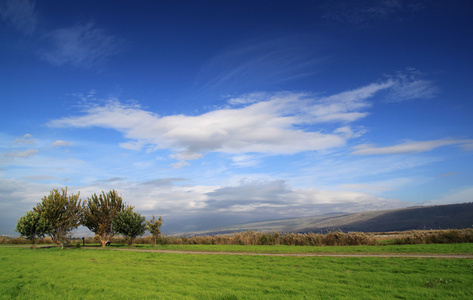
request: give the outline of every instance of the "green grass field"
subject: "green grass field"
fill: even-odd
[[[473,299],[473,259],[395,258],[285,257],[176,254],[102,250],[45,248],[36,250],[14,247],[0,247],[0,289],[2,299],[18,298],[23,299],[51,298],[60,299],[111,298],[128,299],[132,298],[185,299],[349,299],[363,299],[443,299],[448,298]]]
[[[473,243],[465,243],[461,244],[429,244],[407,245],[359,246],[293,246],[279,245],[275,246],[267,245],[193,245],[159,245],[155,248],[151,245],[135,245],[131,248],[140,249],[173,250],[191,251],[232,252],[263,253],[344,253],[351,254],[355,253],[392,254],[447,254],[473,254]],[[124,245],[112,245],[112,248],[130,248]],[[98,247],[101,245],[97,244],[94,246]]]

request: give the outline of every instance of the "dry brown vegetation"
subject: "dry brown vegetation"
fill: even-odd
[[[267,233],[251,231],[239,232],[227,235],[223,235],[173,236],[159,236],[156,244],[168,244],[181,245],[192,244],[215,245],[286,245],[309,246],[354,246],[358,245],[411,244],[470,243],[473,243],[473,229],[454,229],[450,230],[423,230],[400,232],[370,233],[354,232],[345,233],[338,231],[329,232],[325,234],[313,233],[289,233],[281,234],[277,232],[271,232]],[[4,236],[0,236],[0,244],[30,244],[28,240],[20,237],[14,238]],[[137,238],[134,242],[136,244],[153,244],[153,237],[151,235]],[[111,239],[111,244],[125,244],[125,238],[117,236]],[[38,240],[38,244],[51,244],[54,242],[48,237]],[[98,243],[97,239],[89,237],[85,239],[86,244]],[[76,239],[70,242],[70,245],[83,244],[81,239]]]
[[[473,243],[473,229],[454,229],[452,230],[424,230],[388,233],[371,233],[353,232],[345,233],[338,231],[330,232],[325,234],[311,233],[291,233],[281,234],[277,232],[271,232],[267,233],[251,231],[252,230],[225,235],[216,235],[178,236],[159,236],[157,244],[173,244],[178,245],[193,244],[216,245],[286,245],[309,246],[345,246],[368,245],[399,244],[423,244],[446,243]],[[135,244],[152,244],[152,236],[136,238]],[[120,244],[125,242],[121,237],[115,237],[111,242]]]

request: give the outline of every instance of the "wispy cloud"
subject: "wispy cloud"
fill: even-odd
[[[50,145],[52,146],[55,147],[61,147],[72,146],[75,144],[72,142],[70,142],[62,140],[58,140],[54,142]]]
[[[436,97],[440,92],[440,88],[435,85],[433,81],[424,79],[424,74],[414,68],[409,68],[403,72],[397,72],[397,74],[393,76],[388,76],[394,83],[391,88],[386,100],[389,102],[399,102],[407,100],[418,99],[430,99]]]
[[[16,151],[10,152],[5,154],[5,156],[9,157],[24,158],[32,156],[40,152],[36,149],[27,149],[29,150],[20,151]]]
[[[320,46],[312,45],[308,45],[308,39],[301,35],[299,36],[286,36],[270,39],[259,39],[251,40],[227,50],[211,59],[202,69],[196,83],[199,88],[205,90],[218,90],[224,88],[232,92],[235,88],[239,91],[252,89],[251,90],[264,88],[273,84],[297,79],[311,75],[318,71],[317,65],[324,61],[324,58],[314,56]]]
[[[49,33],[45,38],[49,45],[39,51],[41,59],[58,66],[69,64],[78,67],[88,68],[106,59],[111,56],[119,54],[122,50],[125,42],[120,38],[116,36],[108,34],[105,29],[99,28],[92,22],[83,24],[79,24],[71,27],[58,29]]]
[[[3,21],[11,24],[19,31],[24,34],[29,35],[33,33],[37,29],[38,19],[37,14],[35,10],[35,4],[33,1],[25,0],[8,0],[0,2],[0,14],[2,17]]]
[[[18,138],[14,140],[13,144],[17,145],[28,144],[26,145],[31,145],[35,144],[35,140],[34,140],[32,135],[30,134],[25,134],[22,138]]]
[[[399,13],[414,13],[420,11],[425,7],[426,1],[416,1],[416,3],[408,3],[408,1],[392,0],[382,0],[354,1],[339,0],[335,1],[329,1],[327,5],[321,7],[325,11],[324,18],[334,20],[339,22],[365,26],[364,25],[371,21],[395,19],[396,21],[400,21],[403,19],[398,18]]]
[[[309,113],[313,115],[318,122],[335,122],[339,121],[346,122],[352,122],[365,117],[368,113],[363,110],[371,106],[371,102],[365,101],[370,98],[379,91],[392,87],[396,82],[392,80],[381,83],[374,83],[364,87],[323,98],[319,102],[319,103],[313,106]]]
[[[23,179],[30,181],[45,181],[58,180],[60,179],[54,176],[46,175],[33,175],[31,176],[25,176]]]
[[[121,53],[125,46],[124,40],[116,35],[109,34],[105,29],[97,27],[93,21],[83,23],[79,23],[74,26],[56,29],[41,35],[43,37],[36,41],[42,44],[37,53],[41,59],[57,66],[68,65],[84,68],[88,68],[104,61],[110,57]],[[36,31],[39,24],[39,19],[38,14],[35,9],[35,2],[28,0],[7,0],[5,1],[0,1],[0,16],[5,23],[10,24],[20,32],[25,35],[31,35]]]
[[[468,144],[472,143],[472,140],[441,139],[440,140],[422,141],[414,141],[408,142],[393,146],[383,147],[376,147],[366,144],[355,147],[356,150],[351,153],[359,155],[380,155],[399,154],[418,153],[430,151],[439,147],[450,145],[461,145]]]
[[[449,173],[445,173],[437,175],[436,178],[443,178],[457,175],[459,173],[455,172],[447,172]]]
[[[473,188],[473,186],[468,186],[461,189],[453,191],[450,191],[449,193],[442,197],[431,201],[427,201],[421,204],[426,205],[446,204],[465,203],[472,202]]]

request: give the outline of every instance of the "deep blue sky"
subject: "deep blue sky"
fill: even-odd
[[[163,215],[165,232],[186,231],[240,222],[315,215],[330,212],[349,212],[420,205],[469,202],[473,197],[473,100],[473,5],[471,1],[53,1],[4,1],[0,2],[0,98],[0,234],[12,234],[16,221],[54,188],[67,187],[70,193],[81,192],[81,199],[114,188],[143,215]]]

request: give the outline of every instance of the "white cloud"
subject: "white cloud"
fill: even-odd
[[[177,169],[189,166],[189,163],[183,160],[181,160],[176,163],[171,164],[174,169]]]
[[[29,150],[19,151],[15,151],[8,153],[5,154],[5,156],[10,157],[24,158],[32,156],[40,152],[36,149],[27,149]]]
[[[213,151],[235,154],[253,153],[276,154],[291,154],[306,151],[314,151],[343,146],[347,139],[360,136],[362,131],[354,132],[346,125],[330,133],[326,132],[323,123],[350,123],[367,115],[364,110],[371,105],[367,100],[377,92],[391,87],[394,83],[390,80],[383,83],[372,84],[358,89],[319,99],[307,94],[300,93],[250,94],[239,97],[237,102],[229,99],[229,103],[247,104],[242,107],[217,109],[198,116],[188,116],[182,115],[160,116],[137,106],[126,105],[115,101],[110,101],[103,105],[88,108],[83,116],[67,117],[49,122],[48,125],[54,127],[75,127],[79,128],[94,127],[110,128],[122,132],[129,141],[120,145],[125,148],[137,150],[149,145],[152,149],[171,149],[177,153],[174,157],[179,160],[199,159],[202,153]],[[303,127],[308,125],[313,126],[309,129]]]
[[[260,161],[261,155],[253,155],[244,154],[240,155],[235,155],[232,157],[233,165],[241,167],[248,167],[257,165]]]
[[[423,141],[416,141],[408,142],[401,144],[393,146],[383,147],[376,147],[364,144],[359,146],[355,147],[356,150],[351,153],[358,155],[382,155],[397,154],[418,153],[430,151],[436,148],[449,145],[459,145],[471,143],[471,140],[440,139],[439,140]]]
[[[70,64],[77,67],[83,67],[87,68],[113,55],[120,53],[123,47],[123,40],[115,36],[107,34],[104,29],[96,27],[93,21],[85,24],[79,24],[72,27],[58,29],[51,32],[46,37],[50,44],[50,46],[41,50],[40,55],[43,60],[58,66],[66,64]]]
[[[12,24],[16,29],[24,34],[29,35],[33,33],[36,29],[38,21],[37,13],[35,11],[35,5],[33,1],[25,0],[7,0],[0,4],[0,14],[3,20]]]
[[[173,158],[179,160],[195,160],[203,157],[203,155],[198,153],[195,153],[187,151],[182,151],[181,153],[175,154],[170,155],[170,158]]]
[[[360,129],[355,132],[354,132],[352,128],[348,126],[344,126],[344,127],[337,128],[337,129],[333,131],[336,135],[337,134],[344,136],[348,139],[349,138],[354,138],[362,136],[366,131],[364,129]]]
[[[16,145],[26,144],[31,145],[35,144],[35,140],[34,140],[32,135],[30,134],[26,134],[21,138],[19,138],[15,139],[13,143]]]
[[[62,140],[58,140],[54,142],[50,145],[52,146],[55,147],[61,147],[72,146],[75,144],[72,142],[70,142]]]
[[[18,235],[18,233],[14,233],[13,230],[16,225],[16,221],[28,211],[32,209],[41,198],[49,193],[49,188],[47,185],[32,183],[11,179],[0,178],[0,235]]]

